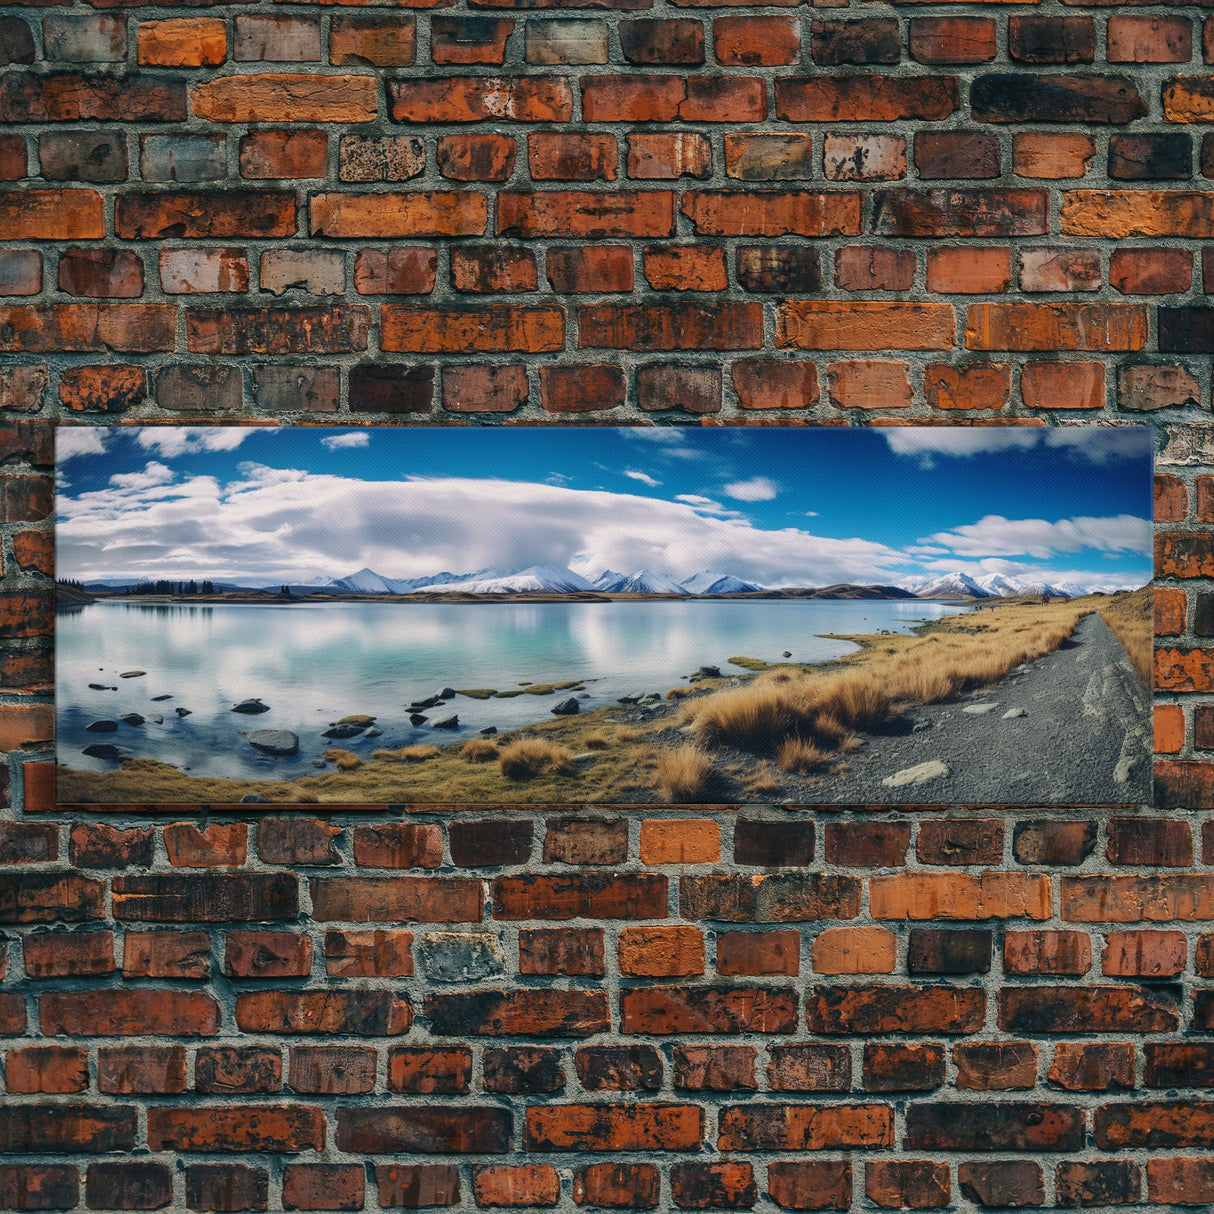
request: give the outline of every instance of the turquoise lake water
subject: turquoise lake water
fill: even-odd
[[[407,705],[444,687],[509,689],[531,684],[585,680],[584,712],[628,694],[667,691],[704,663],[741,674],[727,659],[740,655],[777,662],[787,650],[797,662],[837,659],[855,646],[815,634],[908,631],[919,623],[967,608],[925,601],[728,600],[445,604],[374,602],[274,605],[156,605],[107,600],[57,617],[56,638],[58,760],[79,770],[114,771],[115,765],[80,753],[91,742],[109,743],[128,753],[168,762],[199,775],[283,779],[313,772],[312,760],[333,745],[364,754],[383,746],[464,740],[490,725],[503,731],[550,717],[550,708],[570,692],[479,700],[458,696],[427,714],[431,720],[457,712],[461,727],[454,732],[410,725]],[[241,731],[284,728],[300,735],[299,757],[269,759],[246,743]],[[383,736],[332,741],[319,736],[337,718],[356,713],[375,715]],[[85,732],[89,722],[131,713],[165,718],[103,734]],[[231,712],[234,704],[256,696],[270,709],[254,717]],[[131,668],[147,672],[137,679],[116,677]],[[118,690],[89,690],[89,682]]]

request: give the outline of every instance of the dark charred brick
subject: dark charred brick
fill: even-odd
[[[430,995],[425,1000],[425,1014],[430,1019],[432,1033],[439,1036],[510,1035],[561,1037],[582,1037],[605,1031],[609,1025],[606,997],[602,992],[548,990],[540,1000],[532,991],[520,989]]]
[[[1084,1111],[1073,1106],[1026,1102],[964,1103],[941,1102],[926,1104],[912,1104],[907,1110],[905,1146],[911,1149],[977,1151],[1003,1150],[1076,1152],[1084,1145]]]
[[[322,1046],[317,1047],[291,1046],[288,1081],[292,1091],[309,1094],[362,1094],[373,1090],[376,1081],[377,1055],[375,1049],[356,1047]]]
[[[821,288],[821,269],[818,251],[805,245],[784,245],[752,246],[742,245],[736,250],[736,268],[739,285],[745,290],[758,293],[795,294],[813,293]]]
[[[39,1105],[10,1103],[0,1109],[0,1151],[7,1153],[32,1153],[75,1154],[80,1152],[97,1153],[132,1150],[135,1142],[136,1112],[134,1107],[115,1105],[95,1106],[80,1104]]]
[[[1044,986],[1006,987],[998,993],[1000,1027],[1011,1032],[1162,1032],[1178,1030],[1180,1021],[1178,1010],[1180,987],[1167,985],[1147,987],[1115,986],[1076,987]]]
[[[286,873],[213,875],[173,874],[153,876],[120,876],[113,879],[113,903],[115,918],[132,921],[207,922],[271,920],[293,918],[298,912],[298,878]]]
[[[1177,1100],[1173,1101],[1147,1101],[1136,1103],[1105,1103],[1095,1109],[1093,1121],[1093,1134],[1097,1147],[1104,1151],[1138,1147],[1167,1148],[1208,1148],[1214,1145],[1214,1106],[1207,1100]]]
[[[150,1210],[163,1208],[171,1203],[173,1194],[172,1172],[163,1164],[127,1160],[121,1163],[91,1163],[86,1171],[85,1200],[90,1209]]]
[[[1142,1047],[1145,1059],[1144,1081],[1148,1087],[1214,1087],[1214,1046],[1203,1042],[1165,1043],[1151,1042]]]
[[[835,1034],[933,1033],[962,1034],[974,1032],[981,1028],[986,1002],[985,992],[980,989],[959,989],[940,986],[916,987],[893,985],[810,988],[807,997],[807,1023],[812,1032]]]
[[[1096,841],[1096,822],[1090,821],[1062,822],[1042,820],[1017,822],[1013,834],[1013,853],[1020,864],[1053,866],[1081,864],[1094,849]]]
[[[682,1162],[672,1165],[670,1176],[672,1197],[676,1206],[683,1209],[750,1209],[758,1199],[758,1188],[754,1180],[752,1164],[744,1162],[721,1161],[708,1163]]]
[[[600,928],[524,929],[519,932],[519,967],[522,974],[555,974],[601,976],[605,973],[604,948],[604,931]]]
[[[1190,178],[1193,169],[1191,137],[1187,133],[1163,134],[1115,134],[1110,137],[1108,171],[1110,177],[1121,180],[1174,180]]]
[[[349,376],[349,406],[352,412],[409,413],[427,413],[431,411],[434,393],[434,368],[430,366],[405,366],[397,364],[361,364],[350,369]]]
[[[525,864],[530,857],[534,825],[528,820],[495,819],[475,821],[453,821],[447,829],[452,861],[457,866],[485,867]]]
[[[185,1167],[186,1204],[190,1210],[199,1211],[231,1213],[249,1210],[267,1210],[269,1178],[266,1170],[237,1164],[202,1164]]]
[[[484,1087],[486,1091],[513,1094],[533,1094],[559,1091],[566,1085],[566,1074],[561,1065],[561,1056],[556,1049],[533,1047],[487,1048],[482,1058]]]
[[[4,65],[33,63],[35,58],[35,48],[31,29],[27,21],[17,16],[6,16],[0,19],[0,64]]]
[[[846,919],[855,918],[859,912],[860,883],[857,878],[827,874],[807,874],[779,873],[757,877],[711,876],[681,877],[679,892],[680,915],[686,919],[713,919],[731,922],[790,922],[837,918]]]
[[[919,860],[925,864],[966,865],[972,864],[999,865],[1003,856],[1004,827],[1001,818],[981,819],[948,819],[923,821],[920,826],[916,849]]]
[[[740,818],[734,826],[734,862],[743,865],[769,867],[806,867],[812,862],[814,855],[814,826],[813,822],[787,821],[771,821],[754,818]]]
[[[1192,307],[1162,308],[1157,309],[1159,332],[1158,345],[1161,352],[1193,353],[1214,352],[1214,308]]]
[[[0,1165],[0,1208],[8,1210],[27,1210],[34,1209],[67,1210],[76,1206],[79,1199],[79,1174],[75,1165],[55,1165],[20,1163]]]
[[[64,921],[71,922],[104,918],[103,901],[103,882],[67,872],[0,874],[0,923],[27,923]]]
[[[630,988],[620,993],[621,1030],[626,1034],[723,1033],[757,1032],[786,1033],[796,1030],[797,1008],[795,992],[789,988],[705,987],[662,987]]]
[[[575,1066],[579,1080],[586,1090],[653,1091],[660,1089],[663,1075],[663,1064],[658,1051],[651,1045],[629,1045],[625,1046],[599,1046],[579,1048],[575,1054]]]
[[[472,1069],[472,1051],[464,1047],[441,1049],[418,1047],[401,1047],[390,1050],[388,1061],[388,1090],[424,1094],[463,1094],[469,1092]],[[372,1059],[370,1079],[374,1085],[374,1060]]]
[[[962,1194],[985,1208],[1019,1208],[1043,1206],[1045,1201],[1042,1169],[1040,1165],[1028,1160],[986,1162],[963,1162],[958,1167],[958,1179]]]
[[[1032,64],[1091,63],[1095,56],[1094,22],[1091,17],[1062,17],[1012,16],[1009,20],[1009,50],[1012,59]]]
[[[835,66],[849,64],[895,64],[899,62],[901,41],[898,20],[894,17],[862,20],[814,20],[811,25],[811,45],[814,62],[820,66]]]
[[[379,1201],[385,1208],[399,1207],[414,1208],[458,1205],[460,1200],[460,1174],[457,1166],[443,1164],[376,1165],[375,1172]]]
[[[945,1080],[946,1056],[942,1046],[930,1043],[916,1044],[878,1044],[870,1043],[865,1045],[863,1059],[863,1089],[872,1092],[930,1091],[942,1086]]]
[[[256,844],[259,857],[268,864],[331,866],[342,863],[334,842],[341,837],[341,827],[315,818],[263,818],[257,822]]]
[[[988,973],[991,965],[993,934],[989,931],[978,929],[963,929],[943,930],[924,928],[911,929],[908,942],[907,963],[908,974],[961,974]]]
[[[850,1051],[847,1046],[828,1044],[792,1045],[774,1045],[770,1047],[770,1062],[767,1069],[768,1085],[772,1090],[806,1092],[848,1091],[851,1085],[851,1066]]]
[[[43,176],[49,180],[102,183],[126,180],[129,167],[126,143],[122,132],[111,130],[83,130],[79,131],[46,131],[39,135],[39,156]]]
[[[1064,75],[991,73],[976,77],[971,89],[971,111],[975,121],[997,123],[1084,123],[1121,125],[1146,116],[1148,111],[1135,83],[1129,77],[1113,75]]]
[[[1106,825],[1107,844],[1106,855],[1112,864],[1138,866],[1191,866],[1193,862],[1193,848],[1190,828],[1188,822],[1157,818],[1111,818]]]
[[[753,1089],[757,1088],[756,1071],[756,1051],[754,1046],[699,1046],[675,1045],[673,1051],[674,1073],[674,1087],[679,1090],[725,1092],[740,1089]]]
[[[886,822],[863,822],[829,822],[825,828],[825,857],[828,863],[849,867],[864,868],[902,866],[910,843],[910,823],[902,821]]]
[[[339,1150],[368,1154],[430,1153],[503,1153],[510,1149],[512,1118],[509,1111],[498,1107],[451,1106],[379,1106],[339,1107],[336,1113],[335,1143]]]
[[[1140,1199],[1142,1183],[1140,1164],[1130,1160],[1095,1160],[1088,1162],[1063,1162],[1058,1165],[1055,1182],[1055,1191],[1058,1204],[1064,1207],[1088,1207],[1136,1203]]]
[[[630,63],[650,65],[655,64],[699,64],[705,61],[704,35],[701,21],[681,19],[669,20],[627,19],[619,23],[619,38],[624,57]]]
[[[667,912],[668,877],[658,874],[572,873],[568,874],[532,874],[495,878],[492,884],[494,918],[502,920],[541,918],[545,919],[592,918],[663,918]]]

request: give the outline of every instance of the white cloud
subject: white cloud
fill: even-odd
[[[1033,429],[1005,427],[895,427],[884,428],[882,432],[893,454],[920,457],[925,470],[934,466],[932,455],[965,457],[1011,450],[1030,450],[1040,442]]]
[[[735,482],[725,485],[723,491],[726,496],[742,501],[750,502],[767,501],[774,499],[777,495],[779,490],[777,483],[767,477],[757,476],[748,480]]]
[[[228,577],[248,575],[274,580],[346,573],[365,565],[388,576],[403,577],[487,567],[519,568],[534,564],[566,565],[580,554],[593,554],[602,566],[620,569],[650,568],[683,578],[706,568],[722,568],[764,584],[828,584],[845,581],[895,580],[904,555],[884,545],[860,538],[826,539],[795,528],[762,531],[740,517],[709,516],[690,502],[672,502],[638,495],[497,480],[451,478],[374,482],[245,464],[240,481],[221,488],[208,476],[138,490],[113,488],[63,499],[58,535],[63,576],[95,578],[113,574]]]
[[[642,483],[652,488],[660,486],[662,482],[641,471],[633,470],[624,470],[624,476]]]
[[[196,427],[172,425],[159,427],[141,427],[131,432],[141,448],[150,451],[154,451],[166,458],[207,451],[214,452],[235,450],[252,434],[262,428],[245,426]]]
[[[809,518],[819,517],[819,512],[815,511],[805,511],[805,517],[811,517]]]
[[[370,436],[366,431],[356,431],[343,434],[327,436],[319,440],[329,450],[364,448],[368,447]]]
[[[75,457],[84,455],[103,454],[107,449],[110,432],[99,427],[67,425],[60,425],[55,429],[55,455],[57,463],[61,464]]]
[[[1151,520],[1123,514],[1104,518],[1079,517],[1051,522],[1040,519],[1011,520],[999,515],[988,515],[976,522],[926,537],[924,543],[942,545],[958,555],[971,557],[1022,556],[1046,559],[1058,552],[1076,552],[1088,548],[1104,552],[1150,552],[1153,540]]]
[[[1050,448],[1064,450],[1070,455],[1098,465],[1103,465],[1115,459],[1133,459],[1148,460],[1152,451],[1152,432],[1149,427],[1123,426],[1087,426],[1052,427],[1045,432],[1045,445]]]
[[[157,461],[149,461],[142,472],[116,474],[110,477],[110,484],[117,488],[138,490],[169,483],[174,479],[175,474],[169,467]]]

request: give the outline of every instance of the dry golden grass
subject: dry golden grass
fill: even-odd
[[[323,751],[323,756],[326,761],[333,762],[339,771],[351,771],[363,766],[363,760],[352,752],[342,749],[332,749]]]
[[[1103,619],[1118,638],[1143,682],[1150,688],[1153,677],[1153,590],[1149,586],[1128,594],[1115,596],[1098,608]]]
[[[630,726],[620,726],[615,731],[613,737],[613,741],[617,743],[631,743],[637,741],[642,735],[640,731]]]
[[[580,739],[580,743],[583,748],[587,750],[603,750],[608,748],[610,744],[607,738],[602,733],[595,731],[583,733]]]
[[[496,759],[499,754],[498,746],[486,739],[472,739],[464,744],[460,751],[460,757],[467,762],[490,762]]]
[[[782,770],[796,774],[806,775],[825,768],[830,763],[830,755],[812,742],[796,737],[789,737],[779,744],[776,750],[776,762]]]
[[[715,774],[712,761],[706,753],[697,746],[685,745],[675,749],[662,751],[658,754],[654,786],[661,800],[668,803],[696,803],[708,800],[715,781]]]
[[[665,699],[673,701],[681,699],[690,694],[693,689],[689,686],[677,686],[669,689],[665,694]]]
[[[571,751],[545,738],[532,737],[519,739],[505,747],[499,755],[502,774],[508,779],[516,781],[530,779],[543,772],[552,772],[558,774],[567,774],[572,770]]]
[[[396,749],[380,749],[372,752],[372,759],[396,763],[418,763],[441,756],[442,752],[438,746],[431,744],[418,744]]]

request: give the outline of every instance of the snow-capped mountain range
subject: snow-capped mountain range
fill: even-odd
[[[448,572],[415,579],[391,579],[366,568],[337,579],[309,583],[308,589],[361,594],[408,594],[417,592],[490,594],[603,592],[612,593],[711,595],[763,591],[769,587],[717,571],[705,571],[680,581],[668,575],[645,569],[626,574],[608,570],[591,581],[567,568],[541,565],[514,571],[483,569],[463,576]],[[1025,595],[1072,597],[1094,592],[1109,593],[1122,587],[1114,585],[1032,581],[994,573],[975,577],[960,570],[944,574],[911,576],[896,584],[921,598],[962,596],[985,598]]]

